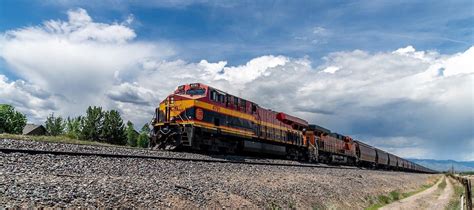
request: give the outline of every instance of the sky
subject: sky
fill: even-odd
[[[171,1],[67,0],[1,0],[0,5],[0,102],[14,105],[16,109],[26,114],[30,123],[42,123],[51,112],[64,117],[82,115],[89,104],[120,111],[125,120],[132,120],[138,127],[151,120],[155,106],[179,85],[184,83],[201,82],[255,102],[264,107],[289,113],[330,129],[353,137],[406,158],[418,158],[474,160],[474,3],[470,1],[266,1],[228,1],[184,0]]]

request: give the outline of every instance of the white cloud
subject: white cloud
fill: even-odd
[[[322,71],[324,72],[333,74],[341,68],[334,66],[330,66],[326,68]]]
[[[129,26],[129,19],[121,23],[97,23],[82,9],[68,11],[68,21],[48,21],[40,26],[22,28],[6,32],[0,42],[0,55],[11,71],[22,79],[13,82],[0,75],[0,102],[13,104],[29,114],[32,119],[40,122],[51,111],[64,115],[82,114],[88,105],[97,105],[120,110],[126,119],[134,121],[138,125],[149,121],[153,115],[154,106],[181,83],[202,82],[256,102],[265,107],[294,114],[304,118],[311,122],[345,133],[406,157],[464,158],[473,156],[465,150],[472,141],[472,131],[474,99],[473,87],[474,73],[474,47],[453,55],[442,55],[435,51],[418,51],[411,46],[390,52],[379,52],[374,54],[359,50],[332,53],[326,56],[322,65],[312,67],[307,58],[293,58],[271,55],[257,57],[240,66],[227,66],[227,61],[211,62],[205,60],[195,63],[179,60],[166,60],[173,52],[173,48],[161,43],[147,43],[135,41],[136,34]],[[457,144],[448,143],[456,138]]]
[[[268,70],[275,67],[284,65],[290,60],[283,56],[260,56],[262,57],[255,58],[251,60],[244,65],[233,67],[224,67],[221,74],[216,75],[216,79],[223,79],[235,84],[244,84],[252,81],[259,77],[269,76],[272,72]]]
[[[58,105],[58,109],[65,114],[75,114],[79,110],[84,110],[89,104],[106,104],[106,93],[115,84],[117,75],[125,77],[133,77],[143,60],[152,59],[162,59],[173,54],[173,49],[165,44],[151,43],[132,41],[136,35],[132,28],[124,25],[115,23],[111,24],[94,22],[84,9],[68,10],[68,21],[54,20],[46,21],[43,25],[39,26],[22,28],[5,32],[4,36],[0,40],[0,55],[13,73],[27,81],[39,86],[51,94],[65,98],[68,103]]]
[[[318,35],[323,35],[321,36],[327,35],[328,32],[326,31],[328,30],[323,27],[318,26],[318,27],[313,28],[313,29],[312,33]]]
[[[56,101],[60,101],[61,99],[54,96],[45,91],[37,86],[29,84],[23,80],[11,81],[8,80],[5,75],[0,75],[0,103],[10,104],[16,107],[18,111],[27,114],[30,119],[42,121],[44,116],[51,112],[53,112],[57,109],[57,105]]]
[[[120,84],[107,92],[107,96],[111,99],[115,101],[126,103],[129,103],[137,105],[146,105],[151,106],[150,102],[153,101],[156,97],[153,91],[140,86],[136,83],[131,84],[127,82]]]

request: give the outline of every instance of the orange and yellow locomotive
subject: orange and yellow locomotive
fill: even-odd
[[[281,112],[277,112],[263,108],[254,103],[200,83],[180,85],[174,92],[161,102],[156,111],[151,146],[169,150],[181,148],[187,148],[195,150],[222,151],[230,153],[238,151],[265,153],[275,155],[283,155],[293,159],[299,159],[318,160],[318,147],[325,148],[329,151],[340,152],[341,160],[348,155],[352,155],[354,150],[352,140],[344,142],[330,136],[319,130],[311,131],[308,123],[304,120]],[[333,161],[337,159],[327,156]]]
[[[306,121],[297,117],[263,108],[255,103],[227,93],[200,83],[180,85],[176,90],[162,101],[156,109],[151,134],[150,146],[156,148],[170,150],[182,149],[228,153],[245,152],[283,156],[290,159],[306,160],[313,162],[339,163],[353,165],[364,165],[372,167],[401,170],[422,171],[427,172],[427,169],[391,154],[358,141],[354,141],[351,137],[338,134],[319,126],[310,124]]]

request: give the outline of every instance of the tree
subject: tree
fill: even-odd
[[[145,123],[141,130],[139,137],[138,135],[137,145],[138,147],[147,148],[149,145],[149,135],[148,135],[150,132],[149,124],[147,123]]]
[[[145,123],[141,129],[141,132],[144,132],[148,134],[149,132],[150,134],[150,128],[148,123]]]
[[[144,132],[141,132],[139,136],[138,135],[137,145],[138,147],[147,148],[149,144],[149,138],[148,133]]]
[[[127,138],[127,145],[135,147],[137,144],[138,133],[135,131],[134,126],[132,122],[128,121],[127,124],[126,132]]]
[[[7,104],[0,104],[0,133],[4,133],[21,134],[23,129],[25,126],[27,121],[25,115],[15,110],[16,109],[12,106]]]
[[[81,126],[82,118],[80,115],[79,117],[73,118],[68,117],[66,120],[65,124],[67,125],[65,127],[66,131],[66,135],[70,138],[78,139],[80,138],[81,130]]]
[[[103,140],[104,140],[108,143],[124,145],[127,143],[127,137],[125,133],[125,130],[122,118],[121,117],[119,112],[115,110],[111,110],[104,113],[104,116],[101,135]]]
[[[94,107],[89,106],[86,112],[86,115],[82,121],[81,139],[88,140],[92,140],[96,141],[100,140],[100,137],[102,128],[103,114],[102,109],[103,108],[94,106]]]
[[[45,122],[45,128],[49,135],[54,136],[61,135],[65,132],[64,131],[65,126],[63,118],[61,116],[55,117],[53,112],[50,116],[48,116]]]

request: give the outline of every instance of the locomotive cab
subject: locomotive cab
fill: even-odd
[[[189,98],[193,98],[193,99],[205,97],[207,94],[208,87],[202,84],[198,83],[191,83],[193,84],[186,85],[182,85],[177,88],[174,92],[175,95],[184,96],[182,97]]]
[[[161,148],[172,150],[181,145],[191,144],[192,130],[193,119],[199,118],[199,114],[193,107],[196,100],[207,97],[209,93],[208,86],[198,83],[193,83],[184,85],[178,86],[176,90],[162,101],[156,109],[155,112],[155,117],[153,121],[153,127],[151,135],[151,146],[153,147],[157,146]]]
[[[198,83],[191,83],[193,84],[179,86],[176,90],[162,101],[159,106],[155,111],[155,123],[169,123],[179,121],[183,121],[188,120],[193,118],[195,116],[187,115],[181,116],[183,111],[187,111],[185,110],[192,105],[193,100],[202,98],[207,97],[208,93],[208,86]]]

